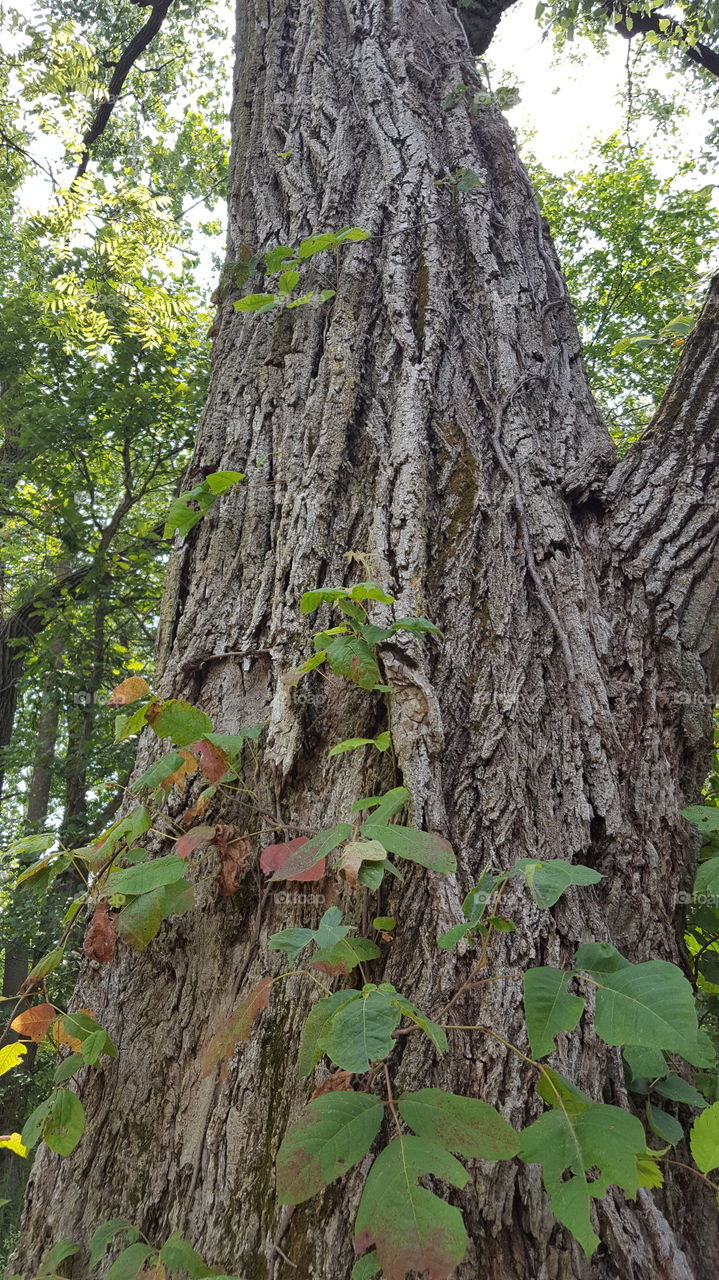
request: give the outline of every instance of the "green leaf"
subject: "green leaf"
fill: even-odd
[[[344,972],[348,973],[354,968],[363,963],[373,960],[382,954],[380,948],[371,940],[363,938],[352,939],[348,938],[329,948],[321,948],[312,958],[312,967],[320,967],[327,964],[330,968],[341,966]]]
[[[237,471],[218,471],[207,475],[204,480],[203,484],[213,495],[217,496],[225,493],[236,484],[246,478],[245,473],[241,473]]]
[[[672,1146],[683,1140],[684,1134],[682,1126],[676,1118],[647,1101],[646,1106],[647,1121],[652,1132],[664,1142]]]
[[[366,240],[371,237],[371,232],[358,228],[345,228],[336,234],[337,241],[341,243],[345,241],[350,241],[357,242]]]
[[[234,302],[234,309],[239,312],[251,312],[270,307],[277,302],[276,294],[270,293],[254,293],[246,296]]]
[[[123,1231],[129,1244],[137,1240],[139,1233],[136,1227],[123,1218],[115,1218],[101,1224],[97,1228],[90,1239],[89,1246],[90,1251],[89,1262],[90,1269],[94,1268],[104,1256],[112,1240]]]
[[[613,971],[591,970],[592,981],[597,985],[595,1027],[600,1038],[610,1045],[637,1045],[678,1053],[696,1065],[705,1065],[706,1056],[698,1040],[697,1016],[691,986],[678,967],[665,961],[654,960],[635,964],[629,964]]]
[[[155,762],[132,784],[131,791],[135,793],[146,787],[153,790],[179,769],[184,762],[183,758],[176,750],[168,753]]]
[[[587,943],[579,947],[574,958],[574,969],[581,969],[594,973],[613,972],[617,970],[627,968],[630,964],[619,952],[615,947],[607,943]]]
[[[623,1049],[623,1057],[629,1068],[632,1080],[637,1079],[655,1080],[668,1075],[668,1068],[663,1054],[659,1050],[646,1048],[642,1046],[628,1046]]]
[[[374,1245],[383,1275],[389,1280],[402,1280],[408,1272],[430,1273],[434,1280],[445,1280],[464,1258],[468,1242],[460,1211],[417,1183],[419,1177],[429,1173],[459,1188],[466,1186],[468,1174],[455,1158],[437,1144],[423,1138],[402,1136],[392,1140],[374,1161],[365,1184],[355,1223],[355,1246],[358,1252],[364,1252]]]
[[[211,1274],[207,1265],[196,1251],[178,1232],[174,1232],[167,1240],[160,1251],[160,1260],[169,1270],[186,1270],[191,1280],[203,1280]]]
[[[127,716],[119,715],[115,717],[115,732],[114,739],[115,743],[119,743],[138,733],[146,724],[146,713],[150,704],[149,703],[137,709],[133,714]]]
[[[111,873],[107,882],[107,889],[113,893],[121,893],[131,895],[146,893],[159,887],[173,883],[183,878],[187,868],[186,862],[175,855],[165,855],[147,862]]]
[[[285,262],[294,257],[294,250],[288,246],[279,245],[263,255],[267,272],[273,274],[281,270]]]
[[[323,603],[332,603],[337,600],[349,597],[349,591],[344,588],[321,588],[315,590],[303,593],[300,602],[300,610],[301,614],[305,614],[313,612]]]
[[[301,1036],[298,1055],[298,1073],[301,1079],[310,1074],[322,1057],[324,1050],[319,1046],[319,1042],[335,1014],[348,1003],[361,997],[360,991],[344,989],[336,992],[317,1001],[311,1009],[305,1021]]]
[[[309,870],[351,836],[352,826],[347,823],[340,823],[328,830],[320,833],[294,851],[272,877],[273,881],[291,879],[299,873]]]
[[[440,1054],[444,1054],[448,1047],[447,1037],[443,1028],[433,1021],[413,1004],[398,992],[393,998],[395,1005],[400,1009],[401,1013],[417,1025],[428,1037]]]
[[[577,1025],[586,1005],[582,998],[567,992],[567,983],[571,975],[551,967],[538,967],[527,970],[524,975],[524,1002],[527,1031],[533,1057],[540,1058],[555,1051],[555,1036],[562,1031],[572,1031]]]
[[[93,1032],[84,1040],[82,1048],[82,1059],[88,1065],[96,1065],[103,1053],[108,1053],[108,1044],[112,1050],[114,1048],[105,1031],[101,1029]],[[115,1053],[110,1052],[110,1056],[116,1056],[116,1050]]]
[[[85,1063],[85,1059],[81,1053],[73,1053],[61,1061],[55,1069],[53,1076],[53,1084],[57,1085],[63,1083],[74,1075]]]
[[[257,740],[261,735],[265,727],[264,723],[249,726],[236,734],[214,733],[206,733],[204,736],[209,742],[223,750],[234,760],[239,756],[248,740]]]
[[[714,900],[714,905],[719,904],[719,856],[714,856],[700,864],[697,870],[693,890],[694,895],[710,895]]]
[[[385,824],[402,809],[409,799],[409,791],[403,787],[396,787],[381,796],[363,798],[354,802],[351,807],[352,814],[368,808],[375,809],[369,821],[376,824],[380,823]]]
[[[494,1160],[510,1159],[519,1152],[519,1135],[494,1108],[481,1100],[448,1093],[438,1089],[424,1089],[403,1096],[397,1104],[400,1114],[417,1136],[435,1141],[447,1150],[467,1157]]]
[[[528,859],[520,859],[513,870],[512,874],[522,874],[532,894],[539,907],[546,910],[555,904],[567,888],[577,885],[584,886],[596,883],[602,878],[601,874],[581,864],[572,864],[562,860],[539,861]]]
[[[698,805],[685,808],[680,811],[682,816],[695,826],[703,834],[708,834],[719,831],[719,807]]]
[[[387,851],[405,859],[415,862],[428,869],[443,874],[452,874],[456,869],[456,860],[449,843],[440,836],[410,828],[391,824],[383,825],[376,825],[376,813],[362,826],[361,831],[364,838],[378,841]]]
[[[156,935],[164,920],[171,915],[190,909],[194,903],[194,893],[192,885],[180,880],[173,883],[162,885],[137,897],[122,908],[117,917],[117,932],[137,951],[142,950]]]
[[[27,988],[56,970],[61,963],[64,957],[64,948],[60,947],[53,950],[40,960],[33,968],[23,984],[23,988]]]
[[[376,1251],[373,1249],[355,1262],[354,1266],[351,1273],[350,1280],[373,1280],[379,1273],[380,1269],[379,1260]]]
[[[61,1263],[68,1258],[80,1252],[80,1247],[71,1240],[66,1238],[55,1244],[44,1257],[37,1276],[42,1277],[49,1276],[56,1272]]]
[[[387,593],[377,584],[370,582],[363,582],[357,584],[351,588],[350,595],[352,600],[359,602],[366,600],[371,600],[386,603],[393,603],[395,598]]]
[[[384,733],[375,738],[362,738],[358,737],[346,739],[332,747],[328,752],[328,757],[332,757],[355,749],[362,746],[369,745],[375,746],[379,751],[384,752],[388,748],[390,741],[390,737],[389,733]]]
[[[105,1280],[136,1280],[138,1274],[149,1258],[158,1256],[152,1247],[137,1241],[123,1250],[108,1271]]]
[[[84,1133],[86,1121],[84,1109],[77,1095],[68,1090],[56,1089],[51,1096],[51,1103],[43,1129],[43,1138],[51,1149],[61,1155],[68,1155],[74,1150]]]
[[[467,935],[471,928],[469,924],[460,924],[453,926],[437,939],[437,944],[440,949],[450,950],[457,945],[459,941]]]
[[[690,1144],[692,1156],[697,1167],[702,1172],[707,1174],[719,1166],[719,1101],[705,1109],[695,1120],[690,1131]]]
[[[669,1074],[654,1086],[654,1091],[664,1098],[703,1110],[707,1104],[703,1096],[692,1084],[675,1074]]]
[[[305,260],[328,248],[333,247],[337,244],[337,236],[333,233],[315,233],[303,240],[300,244],[297,253],[297,257],[301,260]]]
[[[42,1136],[45,1124],[53,1103],[54,1094],[43,1100],[32,1112],[25,1122],[21,1135],[21,1142],[28,1148],[34,1147]]]
[[[442,635],[441,629],[433,623],[426,619],[419,617],[402,617],[392,624],[390,629],[391,633],[396,633],[402,631],[419,635],[428,633],[431,634]]]
[[[572,1089],[567,1100],[555,1095],[555,1108],[524,1130],[520,1136],[520,1157],[527,1163],[542,1163],[544,1184],[557,1219],[571,1231],[589,1258],[600,1241],[590,1225],[589,1206],[591,1197],[602,1198],[610,1185],[618,1185],[631,1197],[640,1186],[637,1158],[646,1151],[646,1139],[642,1125],[636,1117],[614,1106],[597,1104]],[[589,1183],[587,1171],[596,1168],[600,1175]]]
[[[333,674],[343,676],[363,689],[371,690],[381,682],[381,674],[376,660],[370,647],[364,639],[351,634],[333,638],[326,645],[327,659]]]
[[[286,295],[291,293],[299,282],[300,274],[295,268],[284,272],[279,277],[278,288],[280,295]]]
[[[345,1173],[367,1153],[378,1133],[384,1114],[384,1104],[374,1095],[342,1091],[325,1094],[309,1104],[298,1120],[287,1132],[277,1155],[277,1191],[280,1204],[296,1204],[310,1198],[331,1182]]]
[[[205,737],[213,731],[213,725],[209,716],[193,705],[183,700],[172,699],[165,702],[157,715],[153,719],[151,727],[158,737],[170,737],[175,747],[184,747],[201,738]]]
[[[315,937],[315,931],[310,929],[297,927],[284,930],[270,936],[267,943],[268,949],[277,950],[286,954],[291,963],[296,957]]]
[[[401,1012],[390,996],[373,988],[365,988],[360,999],[354,999],[340,1008],[334,1015],[317,1041],[317,1045],[339,1068],[358,1074],[363,1074],[369,1070],[370,1063],[387,1057],[394,1047],[395,1043],[392,1033],[401,1022]]]
[[[393,917],[378,916],[373,919],[372,923],[372,927],[380,931],[390,931],[394,929],[396,925],[396,919]]]

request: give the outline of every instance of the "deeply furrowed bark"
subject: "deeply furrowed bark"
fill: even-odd
[[[458,876],[447,879],[418,870],[371,907],[398,917],[397,941],[374,971],[431,1013],[442,1008],[471,970],[472,958],[437,951],[435,936],[461,918],[460,903],[482,867],[532,855],[581,861],[603,872],[597,888],[573,890],[550,912],[539,913],[518,886],[508,889],[501,907],[519,923],[492,951],[490,975],[514,974],[531,964],[568,962],[580,940],[609,939],[631,959],[681,959],[676,895],[688,882],[694,842],[677,811],[697,793],[706,766],[717,639],[717,291],[713,293],[656,422],[640,445],[618,464],[584,380],[577,331],[548,239],[505,121],[493,108],[442,107],[453,87],[477,82],[463,30],[450,7],[413,0],[280,3],[240,3],[229,236],[230,259],[347,225],[367,228],[373,239],[316,260],[303,287],[337,287],[333,303],[252,318],[222,306],[211,392],[188,482],[219,469],[247,470],[251,479],[219,501],[175,554],[162,610],[161,693],[196,700],[225,732],[265,719],[268,733],[245,783],[257,796],[210,812],[250,832],[279,825],[291,836],[344,818],[351,800],[402,781],[410,790],[412,823],[447,835],[458,853]],[[194,912],[169,925],[141,957],[122,953],[110,969],[83,973],[76,1001],[92,1008],[119,1045],[118,1063],[80,1085],[89,1132],[71,1158],[38,1157],[14,1268],[29,1275],[49,1244],[64,1235],[84,1241],[98,1221],[122,1214],[158,1240],[178,1228],[210,1259],[248,1280],[347,1280],[352,1265],[351,1222],[367,1164],[286,1219],[275,1206],[273,1162],[280,1139],[310,1092],[294,1073],[298,1033],[314,995],[299,978],[277,986],[249,1044],[239,1046],[226,1079],[201,1079],[199,1056],[216,1026],[261,975],[282,970],[263,943],[276,929],[313,922],[336,899],[358,924],[362,906],[330,879],[317,890],[322,902],[269,899],[258,950],[250,945],[259,889],[251,872],[236,898],[220,902],[206,877]],[[711,1193],[695,1183],[688,1213],[685,1186],[670,1179],[662,1199],[609,1197],[596,1211],[602,1245],[590,1263],[551,1216],[536,1166],[477,1164],[459,1202],[473,1243],[456,1276],[538,1280],[705,1280],[719,1269],[719,1249]],[[388,726],[385,700],[315,674],[296,690],[281,679],[307,650],[312,625],[297,612],[302,590],[372,577],[397,595],[397,613],[377,605],[377,620],[418,612],[442,625],[444,640],[385,646],[394,758],[371,761],[359,751],[327,762],[326,748],[352,733],[373,734]],[[487,1099],[519,1127],[538,1114],[531,1071],[489,1035],[457,1033],[442,1061],[419,1036],[403,1039],[391,1064],[395,1088],[437,1085]],[[561,1039],[557,1065],[599,1100],[626,1102],[615,1057],[585,1030]],[[482,1023],[524,1047],[519,984],[511,978],[471,989],[452,1006],[457,1023]],[[482,184],[464,196],[451,179],[461,167],[474,170]]]

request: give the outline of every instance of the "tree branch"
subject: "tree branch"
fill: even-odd
[[[174,0],[158,0],[152,7],[150,15],[146,23],[133,38],[118,60],[108,87],[106,98],[99,106],[91,123],[82,140],[83,152],[75,176],[75,181],[85,173],[90,159],[91,147],[103,132],[109,120],[128,75],[137,60],[158,33]]]
[[[619,12],[624,15],[623,19],[615,24],[615,30],[626,39],[630,40],[638,34],[655,33],[665,44],[674,36],[686,38],[688,34],[686,28],[657,9],[651,13],[638,13],[621,4],[611,4],[607,6],[607,13]],[[719,77],[719,53],[703,42],[677,46],[687,59],[706,70],[715,77]],[[631,29],[627,24],[627,17],[632,22]],[[669,24],[662,27],[662,23]]]

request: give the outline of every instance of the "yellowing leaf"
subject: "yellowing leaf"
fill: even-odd
[[[28,1153],[28,1148],[23,1144],[19,1133],[13,1133],[9,1135],[0,1136],[0,1148],[5,1148],[10,1150],[19,1156],[26,1157]]]
[[[348,843],[344,846],[339,864],[339,869],[346,879],[348,883],[354,885],[358,883],[358,874],[363,862],[385,862],[387,855],[385,849],[377,840],[367,840]]]
[[[27,1052],[27,1048],[25,1044],[18,1041],[0,1048],[0,1075],[4,1074],[20,1063],[22,1058]]]

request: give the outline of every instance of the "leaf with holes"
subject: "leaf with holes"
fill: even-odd
[[[27,1053],[27,1046],[19,1041],[0,1047],[0,1076],[5,1074],[19,1064],[22,1059]]]
[[[375,1247],[384,1280],[404,1280],[408,1272],[428,1273],[431,1280],[445,1280],[464,1258],[468,1240],[459,1209],[440,1199],[418,1183],[419,1176],[432,1175],[460,1189],[466,1185],[468,1174],[455,1158],[436,1143],[420,1137],[402,1136],[392,1140],[374,1161],[364,1188],[355,1223],[355,1248],[360,1254]]]
[[[595,1103],[552,1072],[551,1079],[555,1081],[553,1107],[521,1133],[519,1155],[526,1163],[542,1163],[544,1184],[557,1219],[571,1231],[589,1257],[600,1242],[590,1224],[589,1208],[591,1197],[602,1198],[610,1185],[618,1185],[630,1196],[634,1196],[640,1184],[637,1158],[646,1152],[646,1138],[640,1121],[628,1112],[613,1106]],[[587,1172],[596,1168],[600,1175],[593,1181],[588,1181]],[[549,1097],[546,1078],[542,1096]]]
[[[527,1029],[532,1055],[537,1059],[556,1051],[555,1036],[562,1031],[572,1031],[577,1025],[585,1007],[585,1001],[580,997],[567,992],[567,983],[572,975],[551,967],[538,967],[527,970],[524,975],[524,1004]]]
[[[277,1191],[280,1204],[296,1204],[310,1198],[331,1182],[345,1173],[367,1153],[378,1133],[384,1114],[383,1102],[374,1095],[350,1092],[334,1092],[323,1095],[310,1104],[287,1132],[277,1155]]]
[[[493,1107],[479,1099],[452,1094],[438,1089],[424,1089],[403,1096],[397,1104],[400,1114],[417,1136],[435,1141],[447,1150],[467,1157],[494,1160],[510,1159],[519,1152],[519,1135]]]

